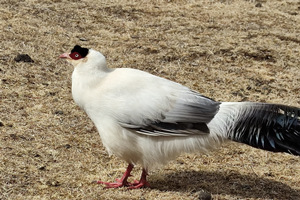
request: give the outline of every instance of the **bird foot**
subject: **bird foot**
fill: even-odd
[[[123,181],[119,179],[116,179],[116,182],[111,183],[109,182],[97,181],[97,184],[102,184],[106,185],[105,189],[111,188],[115,188],[126,187],[130,186],[131,184],[130,185],[127,181]]]
[[[98,181],[95,183],[99,184],[103,184],[106,185],[105,189],[113,188],[128,187],[128,189],[136,189],[150,187],[150,184],[146,181],[140,181],[134,180],[134,182],[132,183],[127,182],[127,181],[125,182],[119,179],[116,179],[116,182],[111,183],[109,182]]]
[[[141,188],[150,187],[150,184],[148,183],[146,178],[147,176],[148,175],[146,170],[144,169],[143,169],[140,181],[135,180],[133,183],[129,183],[127,180],[131,175],[130,173],[132,170],[134,166],[131,164],[129,164],[126,171],[123,175],[121,179],[116,179],[116,182],[112,183],[107,182],[97,181],[97,184],[102,184],[106,185],[105,189],[110,188],[114,188],[127,187],[130,189],[137,189]]]
[[[136,189],[150,187],[150,185],[146,180],[142,180],[140,181],[134,180],[134,182],[129,184],[131,185],[127,188],[132,189]]]

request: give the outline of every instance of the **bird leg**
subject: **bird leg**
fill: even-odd
[[[130,184],[129,189],[137,189],[145,187],[150,187],[150,184],[148,183],[146,178],[148,174],[146,170],[144,168],[141,175],[140,181],[135,180],[134,183]]]
[[[130,175],[131,177],[131,174],[130,174],[134,166],[133,164],[129,164],[127,168],[127,169],[123,175],[121,179],[116,179],[116,182],[112,183],[107,182],[97,181],[97,184],[104,184],[107,186],[104,188],[116,188],[128,186],[132,185],[127,181],[127,180]]]

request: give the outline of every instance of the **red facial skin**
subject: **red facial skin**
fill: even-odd
[[[68,55],[74,60],[77,60],[82,58],[82,57],[78,52],[74,52]]]
[[[68,53],[64,53],[59,56],[60,58],[69,59],[77,60],[82,58],[82,57],[78,52],[74,52],[70,54]]]

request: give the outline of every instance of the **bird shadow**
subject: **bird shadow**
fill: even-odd
[[[182,172],[177,172],[165,174],[161,178],[151,181],[152,188],[162,191],[178,191],[184,192],[188,191],[192,192],[196,192],[200,190],[204,190],[214,195],[230,195],[235,196],[241,198],[254,198],[277,199],[300,199],[300,190],[296,190],[285,184],[268,178],[255,176],[251,175],[242,175],[237,172],[231,171],[227,173],[225,172],[189,171],[180,171]]]

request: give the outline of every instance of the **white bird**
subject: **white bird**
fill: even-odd
[[[105,57],[98,51],[81,47],[76,45],[71,52],[60,55],[74,66],[72,77],[72,93],[74,101],[84,110],[94,123],[98,130],[103,144],[108,152],[126,161],[129,165],[122,178],[113,183],[98,181],[98,183],[105,184],[107,188],[114,188],[126,186],[130,188],[138,188],[150,186],[146,178],[148,170],[156,166],[164,164],[183,153],[197,152],[206,152],[218,146],[224,141],[231,140],[247,144],[257,148],[275,152],[285,152],[300,156],[300,108],[273,104],[242,102],[217,102],[198,93],[182,85],[137,69],[123,68],[108,68]],[[135,164],[140,164],[143,168],[140,180],[129,184],[128,179]]]

